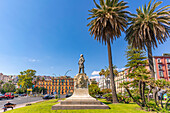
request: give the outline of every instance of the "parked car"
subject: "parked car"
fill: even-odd
[[[18,97],[20,95],[18,94],[14,94],[14,97]]]
[[[13,99],[14,98],[14,94],[12,93],[5,93],[4,97],[5,95],[5,98],[9,99]]]
[[[42,98],[44,99],[51,99],[55,98],[55,97],[51,95],[47,95]]]
[[[27,96],[27,94],[23,93],[25,94],[21,94],[20,96]]]
[[[66,97],[67,98],[73,95],[71,94],[66,94],[65,98]]]
[[[0,100],[5,99],[5,96],[2,94],[0,94]]]

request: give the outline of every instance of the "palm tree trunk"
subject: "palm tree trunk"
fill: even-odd
[[[154,71],[153,61],[152,52],[151,44],[152,43],[148,42],[147,47],[148,54],[149,66],[152,78],[156,79],[155,78]]]
[[[108,56],[109,62],[110,74],[112,89],[112,95],[113,103],[118,103],[118,98],[117,97],[115,84],[114,77],[113,69],[112,60],[112,56],[110,42],[110,40],[107,36],[107,42]]]

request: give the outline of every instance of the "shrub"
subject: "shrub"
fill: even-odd
[[[107,101],[111,101],[112,103],[112,94],[109,93],[102,96],[105,97]]]
[[[58,96],[56,94],[55,99],[58,99]]]
[[[126,103],[128,103],[132,101],[132,99],[130,97],[121,95],[122,94],[117,94],[117,95],[119,102]]]

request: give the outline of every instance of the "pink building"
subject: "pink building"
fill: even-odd
[[[153,56],[154,67],[155,73],[155,77],[156,81],[158,79],[164,79],[168,81],[170,81],[170,54],[164,54],[161,56]]]

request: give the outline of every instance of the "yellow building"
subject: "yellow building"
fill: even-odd
[[[53,93],[62,94],[64,95],[65,94],[70,94],[70,93],[72,94],[74,90],[74,79],[66,76],[61,76],[63,77],[58,77],[56,78],[52,77],[51,79],[47,80],[39,80],[36,85],[38,87],[43,87],[47,89],[47,94],[55,94]]]

